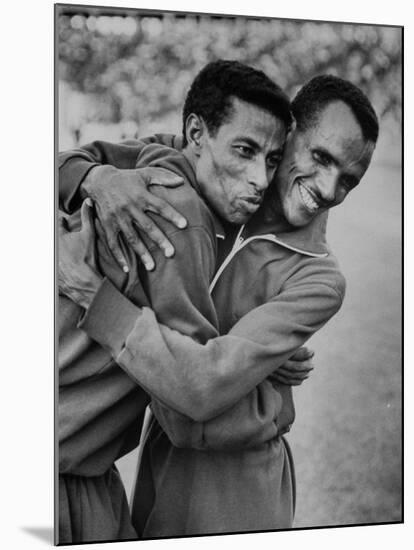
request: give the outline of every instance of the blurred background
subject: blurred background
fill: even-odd
[[[328,237],[347,279],[347,295],[342,310],[309,344],[316,352],[314,372],[307,382],[295,390],[297,419],[289,435],[297,471],[297,505],[295,527],[361,524],[402,521],[401,406],[402,230],[401,118],[402,30],[395,27],[269,19],[231,17],[67,6],[59,7],[56,25],[57,47],[58,123],[59,151],[98,139],[113,141],[160,132],[180,132],[183,101],[192,79],[207,62],[220,58],[236,59],[263,70],[292,96],[306,80],[318,74],[331,73],[350,80],[362,88],[370,98],[380,118],[381,132],[374,158],[363,184],[330,217]],[[134,475],[136,452],[120,460],[119,466],[129,493]]]

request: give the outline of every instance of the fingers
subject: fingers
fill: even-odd
[[[292,360],[300,361],[304,361],[313,357],[314,355],[314,351],[304,346],[300,348],[289,358]]]
[[[150,255],[142,240],[137,233],[137,231],[141,234],[147,237],[163,251],[164,255],[168,258],[174,255],[175,250],[171,242],[166,236],[153,219],[148,214],[130,204],[128,212],[123,217],[117,216],[118,228],[127,242],[132,246],[134,250],[141,258],[144,262],[144,258],[142,258],[142,252],[144,247],[149,257]],[[147,206],[145,210],[150,210],[159,213],[158,207]],[[154,196],[154,203],[158,204],[158,198]],[[168,204],[161,201],[169,208],[171,208]]]
[[[148,185],[159,185],[171,188],[179,187],[184,183],[184,179],[180,176],[176,174],[169,170],[162,168],[152,168],[149,172]]]
[[[150,271],[154,269],[155,264],[151,255],[146,246],[142,240],[138,235],[133,226],[129,225],[125,220],[119,223],[119,227],[120,235],[139,257],[145,266],[146,270]]]
[[[147,205],[145,210],[158,214],[166,220],[172,223],[177,227],[181,229],[185,228],[187,225],[187,220],[173,207],[163,199],[154,195],[150,195],[152,196],[147,200]]]
[[[96,202],[95,205],[99,226],[103,232],[109,248],[117,263],[125,273],[129,273],[129,268],[128,263],[121,248],[119,238],[119,230],[115,216],[107,213],[107,211],[102,211],[100,204]]]
[[[128,244],[141,260],[148,271],[154,270],[155,266],[154,261],[147,247],[143,241],[139,236],[135,227],[130,221],[130,217],[117,218],[110,216],[102,220],[103,216],[100,216],[101,226],[104,232],[108,246],[116,261],[125,273],[129,273],[129,266],[121,247],[121,239]],[[132,215],[140,218],[140,224],[136,223],[139,228],[143,224],[148,232],[160,241],[162,240],[162,248],[167,251],[169,255],[174,255],[174,249],[166,238],[155,225],[153,221],[148,216],[135,210]],[[161,234],[158,238],[157,230]]]
[[[164,185],[168,187],[176,187],[183,184],[183,178],[168,170],[150,167],[133,170],[121,170],[111,171],[108,181],[104,186],[101,182],[94,190],[94,199],[96,210],[96,214],[102,226],[109,247],[114,257],[125,273],[129,271],[128,260],[122,247],[123,242],[128,244],[144,264],[147,270],[154,270],[155,264],[146,244],[147,237],[161,249],[166,257],[174,256],[174,248],[163,232],[157,225],[157,221],[151,219],[147,212],[156,213],[179,228],[184,228],[187,224],[186,219],[164,200],[154,194],[149,190],[151,185]]]
[[[133,225],[137,228],[139,232],[145,235],[161,249],[167,258],[172,257],[174,254],[175,250],[171,242],[150,216],[137,210],[133,214]]]
[[[306,378],[300,379],[295,379],[289,376],[284,376],[283,374],[279,373],[273,377],[277,382],[283,384],[293,386],[297,386],[301,385]]]
[[[118,238],[118,233],[111,227],[104,225],[103,224],[103,228],[108,246],[116,261],[121,268],[125,273],[129,273],[129,267],[122,251]]]
[[[304,380],[308,378],[310,374],[310,371],[295,372],[288,369],[285,369],[282,367],[277,370],[276,376],[283,376],[287,378],[289,378],[293,380]]]
[[[301,384],[308,379],[310,374],[314,368],[314,366],[311,359],[301,360],[297,361],[292,359],[287,361],[272,374],[271,378],[280,383],[293,386],[296,386]],[[294,357],[305,357],[313,356],[313,352],[305,348],[301,348],[295,355]]]
[[[312,361],[311,360],[303,361],[297,361],[289,360],[285,362],[285,363],[281,368],[282,368],[289,371],[290,372],[306,372],[310,372],[314,369],[314,365]]]
[[[181,229],[187,227],[187,220],[167,202],[153,194],[150,194],[145,196],[147,204],[144,209],[161,215],[165,219]],[[151,185],[159,185],[171,188],[178,187],[184,183],[184,179],[171,171],[161,168],[150,168],[145,169],[147,177],[146,179],[148,187]]]
[[[272,378],[279,382],[286,384],[293,385],[297,385],[301,384],[304,380],[308,379],[310,374],[309,372],[298,372],[292,371],[281,366],[272,376]]]

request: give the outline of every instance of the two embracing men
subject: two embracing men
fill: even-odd
[[[302,345],[341,308],[346,283],[326,240],[327,210],[341,203],[358,184],[369,166],[378,134],[378,120],[367,97],[351,83],[329,75],[314,78],[302,88],[291,104],[283,91],[262,72],[235,61],[220,60],[206,65],[193,81],[184,103],[182,136],[163,135],[121,144],[98,142],[60,155],[59,272],[59,543],[283,529],[292,527],[295,503],[295,480],[291,454],[285,436],[294,420],[292,388],[310,375],[312,353]],[[131,514],[115,461],[138,445],[141,437],[141,455]],[[117,241],[111,229],[116,211],[121,234]],[[145,408],[151,410],[149,423],[143,428]],[[128,210],[136,213],[135,222],[129,219]],[[133,223],[141,225],[138,237]]]

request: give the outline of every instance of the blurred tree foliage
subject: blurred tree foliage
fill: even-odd
[[[93,98],[94,113],[89,115],[89,120],[116,123],[127,120],[139,123],[142,119],[166,117],[171,112],[180,112],[186,92],[193,78],[203,65],[218,58],[236,59],[263,70],[278,83],[292,96],[306,80],[318,74],[331,73],[350,80],[362,88],[370,98],[380,116],[390,115],[399,123],[401,116],[401,97],[402,33],[401,28],[378,26],[282,20],[260,19],[164,14],[153,16],[133,12],[123,15],[108,16],[91,11],[75,14],[62,12],[57,21],[59,77],[78,93]]]

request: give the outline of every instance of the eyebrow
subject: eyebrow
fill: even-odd
[[[234,141],[241,140],[245,142],[249,145],[256,150],[260,150],[261,148],[259,144],[253,139],[249,137],[241,135],[236,137],[235,136]],[[274,155],[274,154],[281,155],[283,154],[284,146],[283,144],[282,146],[276,149],[270,151],[269,154]]]
[[[249,137],[242,135],[238,135],[240,136],[236,136],[233,141],[239,141],[237,140],[243,141],[252,147],[256,149],[260,149],[260,145],[253,139]]]

